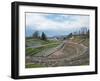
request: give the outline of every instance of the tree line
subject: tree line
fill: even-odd
[[[32,37],[36,39],[40,39],[46,41],[47,39],[47,37],[45,33],[43,31],[40,36],[39,31],[35,31],[32,36]]]
[[[84,35],[82,36],[87,35],[89,35],[89,29],[85,27],[84,27],[80,28],[80,29],[81,30],[73,32],[72,34],[75,35],[82,35],[80,36]]]
[[[85,27],[80,28],[78,31],[76,31],[69,33],[70,34],[66,37],[69,38],[73,36],[78,36],[85,37],[89,37],[89,29]]]
[[[67,37],[62,38],[65,40],[67,38],[71,38],[69,37],[75,36],[88,37],[89,39],[89,29],[85,27],[80,28],[79,30],[69,33],[69,35],[67,35]],[[47,41],[47,37],[44,31],[43,33],[42,31],[41,35],[39,31],[35,31],[32,35],[32,38],[36,39],[40,39],[46,41]]]

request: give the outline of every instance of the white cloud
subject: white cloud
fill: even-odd
[[[26,13],[26,27],[31,27],[31,29],[42,30],[50,30],[63,31],[71,29],[76,29],[82,27],[89,27],[89,17],[88,16],[84,16],[72,15],[74,16],[70,15],[70,17],[71,19],[75,21],[67,20],[63,21],[65,22],[59,22],[48,19],[43,16],[47,15],[49,14],[44,14],[30,13]]]

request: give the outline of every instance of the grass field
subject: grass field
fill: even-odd
[[[60,44],[58,43],[54,43],[56,44],[50,44],[43,46],[35,48],[26,48],[26,55],[31,55],[32,56],[44,50],[56,47]]]
[[[45,67],[43,65],[37,64],[26,64],[25,67],[28,68],[32,68],[41,67]]]
[[[48,40],[46,41],[38,39],[26,39],[26,47],[32,46],[43,45],[47,44],[56,43],[60,42],[61,41],[52,40]]]
[[[26,46],[26,55],[32,56],[44,50],[56,47],[62,42],[58,41],[52,40],[45,41],[38,39],[28,39],[27,41],[26,39],[26,44],[29,46],[38,46],[34,48],[27,48]]]

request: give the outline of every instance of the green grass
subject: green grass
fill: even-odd
[[[32,39],[34,38],[27,39],[26,37],[26,43],[25,41],[26,45],[26,55],[30,55],[33,56],[33,55],[38,53],[44,50],[55,47],[61,43],[61,41],[51,40],[43,41],[45,40],[37,39]],[[33,48],[27,48],[28,45],[28,47],[33,46],[39,46],[41,47]]]
[[[31,56],[37,53],[42,51],[44,49],[41,47],[37,47],[39,48],[27,48],[26,51],[26,55],[31,55]]]
[[[60,44],[58,43],[54,43],[56,44],[50,44],[43,46],[35,48],[26,48],[26,55],[28,55],[32,56],[44,50],[56,47]]]
[[[34,44],[34,46],[38,45],[42,45],[54,43],[61,42],[59,41],[53,40],[49,40],[45,41],[40,39],[26,39],[26,46],[33,46]]]
[[[25,68],[32,68],[41,67],[45,67],[43,65],[37,64],[27,64],[26,63]]]

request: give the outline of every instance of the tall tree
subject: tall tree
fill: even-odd
[[[82,27],[81,29],[81,33],[82,35],[86,35],[87,31],[87,28],[86,27]]]
[[[67,37],[67,38],[71,38],[73,34],[71,32]]]
[[[46,34],[43,32],[42,31],[41,39],[46,41],[47,39]]]
[[[39,32],[37,31],[36,30],[33,34],[33,38],[39,38]]]
[[[89,29],[87,32],[87,37],[89,37]]]

